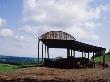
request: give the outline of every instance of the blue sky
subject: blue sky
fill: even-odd
[[[60,0],[0,0],[0,54],[5,55],[20,56],[33,57],[37,57],[37,40],[38,36],[48,31],[55,30],[61,30],[67,32],[72,35],[79,41],[90,44],[103,47],[107,49],[107,51],[109,50],[110,46],[110,39],[109,35],[110,31],[110,5],[110,1],[108,0]],[[55,49],[51,49],[49,54],[52,54],[52,57],[58,56],[60,54],[66,54],[66,49],[59,49],[61,50]]]

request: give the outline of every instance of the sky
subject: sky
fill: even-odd
[[[37,57],[37,49],[38,37],[46,32],[51,31],[63,31],[68,33],[76,38],[76,40],[85,43],[97,46],[106,48],[106,51],[108,51],[110,47],[110,36],[109,38],[110,32],[110,0],[0,0],[0,54],[3,55],[15,56],[26,57]],[[51,57],[55,57],[60,56],[58,55],[65,56],[66,54],[66,49],[50,49],[50,51]],[[40,50],[41,52],[41,47]]]

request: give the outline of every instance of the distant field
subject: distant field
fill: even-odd
[[[10,72],[14,71],[19,67],[15,65],[5,64],[0,63],[0,72]]]
[[[35,67],[41,65],[41,63],[39,64],[32,64],[34,65],[30,64],[22,65],[23,64],[19,65],[15,65],[7,64],[0,63],[0,72],[12,72],[18,69],[22,68]]]
[[[5,63],[0,63],[0,72],[12,72],[20,68],[33,67],[35,67],[41,65],[41,63],[37,63],[35,60],[34,62],[32,58],[32,60],[27,58],[18,58],[19,60],[23,60],[22,61],[18,61],[16,57],[14,57],[13,60],[13,61],[18,62],[17,63],[19,62],[19,64],[14,63],[16,64],[13,65],[13,63],[11,65],[11,63],[6,61],[7,59],[9,61],[10,60],[12,62],[12,59],[11,60],[12,56],[11,58],[9,57],[5,57],[3,58],[2,56],[0,61],[4,62],[3,61],[5,60],[6,62],[6,65]],[[95,57],[95,62],[97,63],[98,62],[102,62],[103,60],[103,56],[98,56],[100,57]],[[110,56],[108,53],[105,57],[105,61],[110,61]],[[16,61],[14,60],[14,58],[16,58]],[[24,61],[25,59],[25,63]],[[26,62],[27,61],[29,62]]]
[[[0,73],[3,72],[12,72],[20,68],[33,67],[37,66],[38,65],[37,60],[37,58],[21,57],[10,56],[6,56],[0,55]]]
[[[95,58],[95,62],[102,62],[103,60],[103,56],[100,56]],[[110,61],[110,55],[105,55],[105,61]]]

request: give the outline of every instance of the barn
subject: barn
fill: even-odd
[[[74,37],[67,33],[62,31],[51,31],[46,33],[45,33],[38,37],[38,62],[39,62],[40,55],[41,55],[42,59],[41,57],[43,64],[43,66],[49,67],[64,68],[82,68],[87,67],[87,68],[91,67],[95,67],[94,56],[94,55],[99,54],[103,55],[103,59],[102,61],[104,65],[105,61],[105,53],[106,49],[101,47],[96,46],[84,43],[77,41]],[[50,59],[49,55],[50,57],[49,50],[51,48],[63,48],[67,49],[67,58],[64,58]],[[78,58],[75,57],[76,53],[75,55],[75,51],[82,52],[82,57]],[[39,54],[40,51],[39,50],[40,46],[39,48],[40,44],[42,44],[42,53],[43,54]],[[94,54],[93,55],[92,60],[89,59],[90,53]],[[85,57],[85,54],[87,54],[87,57]]]

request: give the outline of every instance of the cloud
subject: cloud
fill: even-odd
[[[24,36],[20,36],[16,35],[15,38],[15,39],[19,41],[23,41],[25,39]]]
[[[0,16],[0,27],[4,26],[5,24],[6,26],[6,20],[1,18]]]
[[[38,33],[38,34],[42,34],[38,32],[45,32],[50,30],[62,30],[71,33],[73,35],[74,35],[79,38],[85,39],[89,39],[98,40],[99,38],[95,30],[98,24],[99,19],[101,19],[101,16],[105,9],[107,8],[103,5],[100,5],[95,7],[91,7],[90,4],[95,1],[93,0],[60,0],[24,0],[23,18],[24,23],[27,24],[30,22],[33,22],[29,24],[31,25],[34,24],[34,28],[32,27],[28,27],[22,28],[25,32],[29,32],[34,33],[36,29]]]
[[[31,37],[27,37],[22,35],[15,35],[14,39],[20,42],[25,42],[27,43],[33,40],[32,39]]]
[[[27,43],[31,41],[32,39],[32,38],[21,34],[19,35],[15,33],[12,29],[7,28],[3,28],[1,29],[0,30],[0,37],[7,38],[7,39],[10,38],[18,42],[18,41],[21,42],[27,42]]]
[[[37,28],[33,26],[27,25],[26,25],[21,28],[20,29],[20,30],[25,32],[28,33],[33,34],[37,34]]]
[[[1,26],[0,31],[0,37],[6,38],[9,39],[10,38],[16,41],[24,42],[28,42],[32,39],[24,35],[20,34],[18,33],[20,32],[16,32],[19,30],[14,30],[10,28],[5,27],[7,28],[3,28],[6,24],[6,20],[5,19],[0,17],[0,28]],[[30,28],[29,26],[24,26],[26,27],[21,28],[21,30],[26,32],[35,33],[35,29]],[[18,34],[19,34],[19,35],[18,36]]]
[[[2,28],[4,29],[0,29],[0,36],[3,37],[13,37],[14,34],[12,30],[7,28]]]
[[[16,31],[11,30],[13,29],[7,28],[0,28],[0,50],[1,54],[17,56],[25,56],[23,55],[28,56],[32,55],[31,58],[33,56],[34,57],[33,53],[34,55],[35,53],[35,48],[33,47],[34,43],[33,39],[31,39],[33,38],[25,35],[23,35],[21,34]]]
[[[100,37],[96,34],[89,31],[91,29],[87,30],[89,29],[85,30],[87,29],[83,29],[79,27],[73,27],[75,28],[70,28],[66,30],[68,32],[72,34],[73,33],[74,33],[75,38],[82,38],[88,40],[99,40]]]

